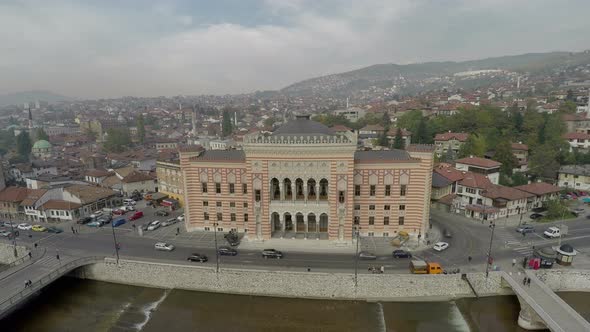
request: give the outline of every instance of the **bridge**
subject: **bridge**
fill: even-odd
[[[532,271],[526,270],[526,276],[531,279],[530,285],[524,285],[522,280],[526,277],[522,275],[514,276],[502,271],[502,286],[511,288],[518,297],[521,307],[518,320],[518,325],[522,328],[529,330],[535,330],[548,329],[554,332],[585,331],[590,331],[590,323],[586,320],[550,289],[547,285],[540,281]]]
[[[103,260],[105,256],[90,256],[82,257],[71,255],[50,255],[44,250],[33,250],[33,258],[29,261],[0,272],[0,282],[2,286],[0,289],[0,320],[16,309],[17,309],[46,286],[50,284],[57,279],[67,274],[76,268]],[[29,280],[32,282],[29,286],[25,286],[25,282]]]

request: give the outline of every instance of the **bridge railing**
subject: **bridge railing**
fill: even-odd
[[[41,254],[37,256],[36,254],[33,256],[29,257],[28,253],[22,257],[19,258],[15,260],[8,264],[0,266],[0,273],[8,270],[13,267],[20,265],[28,261],[33,262],[44,256],[46,253],[46,248],[43,248],[43,250]],[[28,251],[32,253],[34,251]]]
[[[68,272],[76,268],[92,262],[96,262],[104,259],[104,256],[92,256],[76,259],[66,263],[35,281],[32,281],[32,285],[23,288],[20,292],[0,302],[0,314],[1,314],[15,305],[19,303],[25,298],[36,292]],[[25,281],[23,280],[23,286]]]

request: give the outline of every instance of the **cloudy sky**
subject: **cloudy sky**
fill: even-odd
[[[0,94],[35,89],[49,90],[69,96],[82,98],[192,94],[221,94],[280,88],[303,79],[350,70],[377,63],[403,63],[445,60],[473,59],[493,56],[558,50],[577,51],[590,48],[590,0],[249,0],[98,0],[94,1],[0,0]]]

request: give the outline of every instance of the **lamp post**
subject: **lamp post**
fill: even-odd
[[[220,272],[219,271],[219,255],[217,239],[217,229],[218,223],[214,223],[214,240],[215,246],[216,264],[216,273]]]
[[[495,222],[494,224],[491,220],[489,226],[491,229],[491,236],[490,240],[489,247],[486,264],[486,279],[488,278],[489,274],[489,269],[491,261],[491,253],[493,240],[495,227]]]
[[[115,232],[114,226],[112,223],[112,231],[114,243],[116,256],[116,261],[118,265],[119,262],[119,248],[116,237]]]
[[[355,270],[354,275],[355,289],[358,285],[358,261],[360,236],[360,227],[361,226],[357,227],[355,231],[356,238],[356,242],[355,261]]]
[[[13,242],[13,252],[15,259],[18,255],[17,250],[16,238],[16,234],[14,230],[14,227],[13,222],[14,221],[10,220],[11,230],[11,234]]]

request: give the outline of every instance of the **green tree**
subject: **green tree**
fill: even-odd
[[[413,133],[413,136],[416,135],[418,128],[419,124],[423,117],[422,112],[417,110],[406,112],[398,118],[397,125],[398,128],[405,128],[409,130]]]
[[[485,142],[482,138],[475,134],[471,134],[466,141],[461,147],[458,154],[458,158],[463,158],[471,156],[483,157],[486,151],[486,147]]]
[[[107,131],[107,138],[104,144],[104,149],[108,152],[121,152],[127,149],[130,145],[131,141],[129,131],[125,129],[118,129],[112,128]]]
[[[143,116],[144,115],[140,113],[138,117],[136,127],[137,125],[137,130],[138,138],[140,143],[143,144],[145,140],[145,121]]]
[[[564,219],[569,218],[573,216],[568,207],[565,203],[557,199],[545,201],[544,205],[546,206],[547,210],[545,217],[543,219],[549,220]]]
[[[380,146],[385,147],[389,147],[389,141],[387,137],[387,135],[385,131],[383,131],[379,136],[378,141],[377,139],[377,144]]]
[[[38,128],[36,131],[36,132],[35,136],[37,140],[49,140],[49,137],[46,132],[45,132],[43,128]]]
[[[229,109],[224,109],[222,115],[222,137],[226,137],[232,134],[233,130],[233,125],[232,116]]]
[[[559,111],[563,113],[566,113],[571,114],[576,113],[577,107],[576,103],[570,100],[567,100],[565,103],[560,106]]]
[[[530,147],[534,147],[540,143],[539,136],[539,132],[544,125],[544,119],[542,115],[535,110],[527,110],[524,115],[523,122],[522,132],[522,136],[524,140]]]
[[[264,120],[264,125],[267,127],[272,127],[276,121],[277,120],[273,117],[270,117]]]
[[[555,178],[556,173],[560,166],[558,159],[558,152],[552,147],[548,145],[541,145],[532,150],[529,160],[529,169],[528,173],[535,178],[544,177],[551,178]]]
[[[426,120],[424,117],[421,117],[418,123],[415,133],[412,137],[415,141],[417,143],[423,144],[432,143],[432,137],[429,132]]]
[[[566,101],[570,101],[573,102],[574,100],[574,95],[572,90],[570,88],[568,91],[567,89],[566,100]]]
[[[513,154],[510,142],[508,140],[504,140],[497,145],[495,149],[494,160],[502,163],[501,170],[502,173],[510,177],[513,173],[513,169],[518,166],[518,162],[517,158]]]
[[[388,112],[386,111],[384,111],[382,119],[381,124],[386,130],[390,127],[391,123],[391,119]]]
[[[16,139],[17,149],[18,154],[22,157],[28,159],[31,152],[32,146],[31,140],[28,132],[24,131],[21,131],[17,137]]]
[[[399,128],[397,128],[395,136],[393,146],[394,149],[405,149],[404,140],[403,141],[402,130]]]

